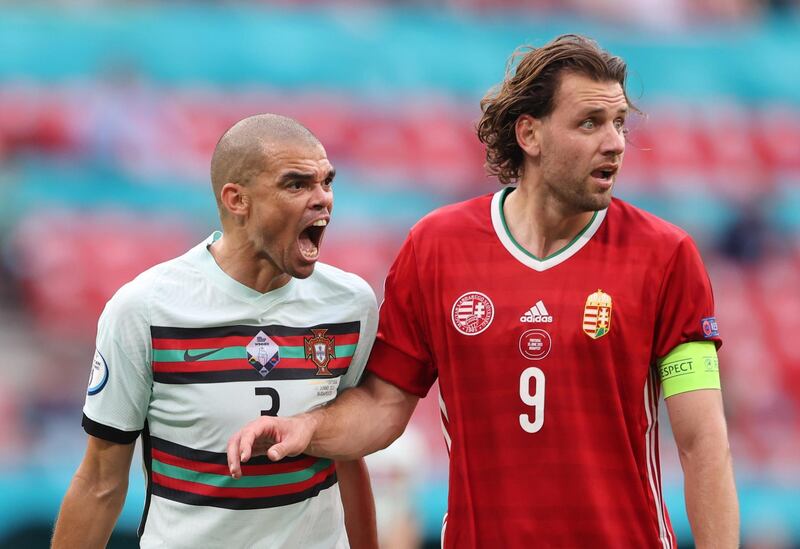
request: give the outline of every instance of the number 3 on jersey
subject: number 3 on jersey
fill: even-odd
[[[519,394],[523,403],[533,408],[532,413],[534,418],[532,422],[529,414],[520,414],[519,419],[520,425],[525,432],[530,433],[536,433],[543,427],[544,420],[545,378],[543,371],[536,367],[528,367],[522,373],[520,377]],[[531,395],[531,379],[535,380],[535,390]]]
[[[271,407],[265,410],[261,410],[261,416],[277,416],[280,408],[280,396],[276,389],[269,387],[255,387],[255,396],[266,396],[270,397]]]

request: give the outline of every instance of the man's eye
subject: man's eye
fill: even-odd
[[[589,119],[587,119],[581,123],[580,127],[586,129],[594,129],[595,125],[593,120]]]
[[[625,127],[625,120],[623,119],[616,119],[614,123],[617,130],[626,131],[627,131]]]
[[[294,190],[300,190],[304,187],[304,183],[300,181],[295,181],[290,183],[290,188]]]

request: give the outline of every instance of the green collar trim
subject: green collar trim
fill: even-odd
[[[508,187],[496,192],[492,200],[491,213],[493,225],[496,233],[502,244],[520,262],[537,271],[543,271],[553,267],[565,261],[585,246],[600,227],[607,213],[607,209],[595,212],[587,224],[571,241],[562,248],[544,258],[540,258],[532,254],[515,240],[508,227],[503,210],[503,206],[506,198],[513,191],[515,187]]]

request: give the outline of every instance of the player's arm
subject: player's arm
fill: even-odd
[[[386,447],[403,432],[419,398],[368,372],[360,386],[345,391],[329,405],[293,417],[277,417],[263,416],[249,423],[231,438],[228,445],[228,462],[232,475],[237,479],[241,474],[240,463],[248,461],[253,454],[266,455],[273,461],[304,452],[311,455],[339,460],[353,460]]]
[[[684,489],[687,512],[696,545],[699,549],[708,548],[736,548],[739,542],[739,513],[730,450],[719,382],[716,352],[713,342],[693,342],[678,346],[666,357],[660,361],[659,368],[668,411],[684,474]]]
[[[686,507],[696,546],[700,549],[712,547],[717,548],[736,548],[739,543],[739,511],[730,452],[720,390],[706,389],[678,394],[666,399],[666,403],[684,474],[684,487]]]
[[[86,453],[74,477],[62,503],[55,526],[52,544],[53,549],[78,547],[85,548],[102,548],[106,546],[123,505],[127,493],[129,472],[135,444],[120,444],[89,436]]]
[[[351,549],[378,549],[378,539],[375,506],[367,467],[365,461],[361,459],[349,461],[336,461],[336,468],[339,487],[344,510],[345,525]]]

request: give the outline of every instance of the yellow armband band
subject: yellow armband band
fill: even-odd
[[[681,393],[702,389],[720,389],[719,364],[715,344],[709,340],[699,342],[690,342],[679,345],[664,357],[658,361],[658,369],[665,398]]]

